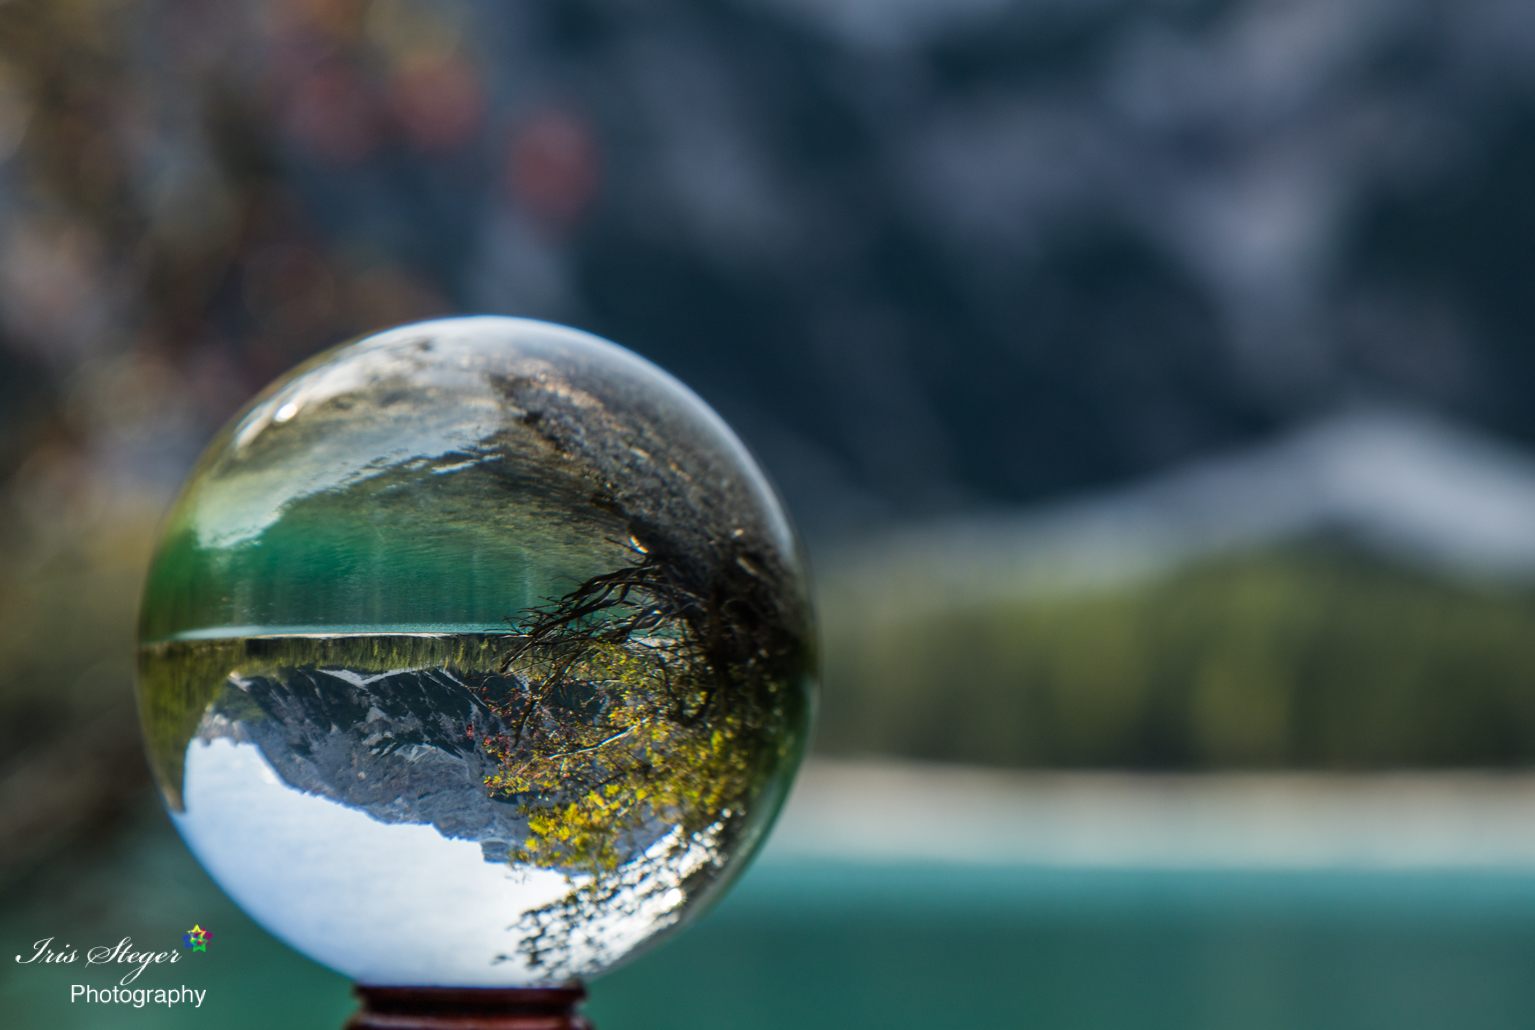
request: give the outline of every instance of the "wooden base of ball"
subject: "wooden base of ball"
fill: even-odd
[[[362,1004],[345,1025],[344,1030],[593,1030],[590,1024],[576,1010],[586,995],[583,987],[508,989],[433,987],[382,987],[357,985],[354,990]]]

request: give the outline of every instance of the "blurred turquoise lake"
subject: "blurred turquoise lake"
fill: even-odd
[[[679,937],[591,985],[588,1012],[600,1030],[995,1026],[1057,1028],[1524,1028],[1535,1018],[1535,870],[1522,868],[1445,871],[1100,869],[921,862],[847,861],[770,852],[715,911]],[[208,952],[149,970],[132,986],[206,989],[202,1008],[70,1003],[70,984],[111,985],[117,978],[100,967],[21,965],[8,958],[0,975],[0,1006],[6,1026],[62,1028],[181,1027],[338,1029],[351,1008],[348,982],[272,940],[223,897],[174,836],[160,811],[146,806],[139,823],[91,860],[45,870],[8,899],[0,923],[9,955],[30,954],[32,942],[49,936],[82,949],[132,936],[136,947],[169,948],[196,922],[214,933]]]

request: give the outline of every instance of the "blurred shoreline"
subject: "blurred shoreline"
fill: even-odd
[[[1535,773],[1478,771],[1355,773],[1258,772],[1191,774],[1142,774],[1106,771],[1058,772],[999,770],[932,763],[809,759],[763,856],[763,861],[839,860],[872,863],[928,862],[1116,869],[1426,870],[1497,869],[1535,873]]]

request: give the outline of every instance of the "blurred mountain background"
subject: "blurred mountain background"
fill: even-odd
[[[630,346],[686,381],[735,425],[786,494],[819,572],[826,673],[819,751],[1031,767],[1389,769],[1416,766],[1527,767],[1535,756],[1535,7],[1512,0],[702,0],[6,0],[0,9],[0,877],[18,877],[73,841],[103,839],[147,795],[131,695],[134,607],[156,520],[205,440],[258,388],[300,359],[358,333],[448,312],[492,312],[561,320]]]

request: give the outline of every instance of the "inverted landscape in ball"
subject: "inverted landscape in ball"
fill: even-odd
[[[695,915],[728,885],[766,835],[802,753],[814,699],[811,619],[798,545],[778,499],[732,431],[686,387],[632,353],[585,333],[528,320],[471,317],[404,326],[333,349],[294,370],[263,392],[211,443],[168,518],[149,576],[141,612],[139,702],[153,768],[178,830],[218,883],[262,925],[308,955],[364,983],[485,987],[550,986],[601,972]]]

